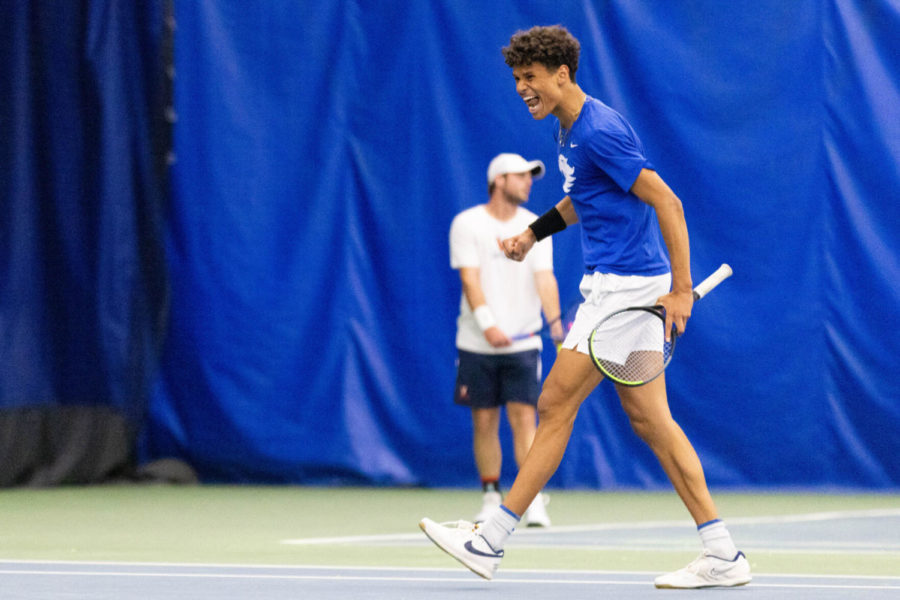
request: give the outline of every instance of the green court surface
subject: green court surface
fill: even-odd
[[[359,567],[454,568],[459,565],[431,545],[416,525],[424,515],[441,522],[470,517],[477,510],[481,495],[475,490],[221,486],[162,486],[114,485],[44,489],[9,489],[0,491],[0,561],[63,561],[261,565],[302,565]],[[757,573],[815,575],[900,576],[900,494],[736,493],[714,493],[720,512]],[[700,546],[692,523],[674,492],[581,492],[549,490],[552,528],[518,530],[508,545],[502,569],[522,569],[662,572],[679,568],[696,556]]]

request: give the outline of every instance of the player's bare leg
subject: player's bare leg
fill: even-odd
[[[643,386],[637,387],[616,386],[621,402],[635,432],[652,450],[696,523],[704,551],[684,569],[656,577],[655,586],[661,588],[690,588],[743,585],[751,580],[749,563],[743,553],[738,551],[724,523],[717,518],[717,511],[708,489],[700,460],[685,434],[672,417],[667,400],[664,375]]]
[[[499,438],[500,408],[472,408],[473,428],[473,449],[477,468],[482,484],[482,502],[481,507],[474,517],[475,522],[484,521],[502,501],[502,496],[499,489],[499,481],[502,465],[502,451]]]
[[[503,505],[518,515],[522,515],[559,466],[568,443],[579,407],[586,397],[603,378],[587,355],[566,349],[562,349],[544,383],[538,406],[538,425],[531,448]]]
[[[702,466],[697,453],[679,425],[673,420],[667,401],[664,374],[656,379],[640,387],[616,386],[621,403],[634,431],[651,449],[693,518],[698,525],[717,519],[717,511],[707,486]]]
[[[473,451],[478,472],[482,479],[499,479],[502,461],[502,453],[499,438],[500,408],[472,408],[473,430]]]

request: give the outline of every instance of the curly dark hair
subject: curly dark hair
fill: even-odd
[[[538,63],[542,64],[549,69],[553,70],[562,65],[568,65],[571,82],[574,82],[580,53],[580,42],[561,25],[536,26],[526,31],[518,31],[511,37],[509,46],[502,48],[502,52],[507,65],[513,68]]]

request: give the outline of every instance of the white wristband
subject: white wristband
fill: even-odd
[[[484,304],[476,308],[473,312],[473,314],[478,325],[482,332],[483,332],[492,327],[496,326],[496,320],[491,310],[488,305]]]

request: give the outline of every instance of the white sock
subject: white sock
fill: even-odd
[[[736,556],[738,551],[724,522],[718,518],[698,526],[698,532],[703,546],[708,552],[714,556],[728,560],[732,560]]]
[[[496,552],[502,550],[505,543],[514,530],[520,519],[521,518],[501,504],[499,507],[495,508],[491,515],[482,523],[480,532],[482,536],[491,548]]]

